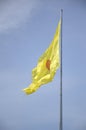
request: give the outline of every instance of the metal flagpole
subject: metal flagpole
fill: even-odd
[[[63,17],[63,9],[61,9],[61,27],[60,40],[60,120],[59,124],[60,122],[59,126],[59,130],[63,130],[63,119],[62,106],[63,105],[62,102],[62,31]]]

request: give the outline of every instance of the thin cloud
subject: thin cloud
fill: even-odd
[[[34,1],[36,0],[8,0],[4,1],[6,0],[2,1],[2,0],[0,2],[0,32],[7,31],[10,29],[16,28],[18,27],[23,23],[27,22],[27,20],[31,17],[32,13],[32,12],[37,6],[39,2],[38,2],[39,0]]]

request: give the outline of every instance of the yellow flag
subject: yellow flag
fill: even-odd
[[[56,32],[52,41],[50,45],[41,57],[39,58],[37,66],[32,70],[32,81],[31,85],[24,89],[22,90],[27,94],[31,94],[37,90],[40,86],[49,82],[53,80],[51,79],[53,79],[57,69],[59,68],[60,64],[59,48],[60,35],[61,21],[59,21],[58,26],[56,30]]]

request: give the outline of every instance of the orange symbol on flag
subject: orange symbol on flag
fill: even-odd
[[[50,70],[50,66],[51,62],[50,60],[47,60],[46,65],[47,69]]]

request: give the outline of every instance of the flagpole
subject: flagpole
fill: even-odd
[[[62,106],[63,108],[62,99],[62,73],[63,75],[62,70],[62,31],[63,17],[63,9],[61,9],[61,31],[60,44],[60,119],[59,126],[59,130],[63,130],[63,117]]]

